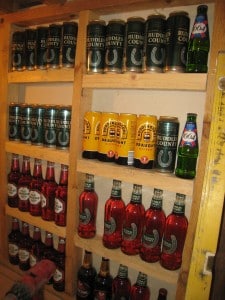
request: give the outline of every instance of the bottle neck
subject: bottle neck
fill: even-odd
[[[109,259],[103,258],[102,259],[101,266],[100,268],[99,275],[103,277],[105,277],[109,275]]]
[[[42,178],[42,164],[40,159],[35,159],[33,174],[33,177],[36,178]]]
[[[29,225],[28,224],[24,222],[22,225],[22,233],[24,236],[28,236],[29,234]]]
[[[163,197],[162,198],[163,191],[158,189],[154,189],[154,195],[153,195],[151,203],[150,208],[160,210],[162,209],[162,205]]]
[[[134,185],[131,198],[131,203],[134,204],[141,204],[142,202],[142,186],[140,185]]]
[[[28,157],[24,157],[23,159],[22,170],[22,174],[24,175],[28,175],[32,174],[30,172],[30,158]]]
[[[35,241],[40,241],[41,239],[41,232],[39,228],[37,227],[34,228],[33,239]]]
[[[59,184],[62,185],[66,185],[67,187],[68,183],[68,166],[64,165],[61,166],[60,179]]]
[[[46,175],[45,180],[50,181],[55,181],[55,166],[54,162],[47,162],[47,164]]]
[[[117,180],[113,180],[113,184],[111,192],[111,198],[116,199],[121,199],[121,181]]]
[[[60,238],[59,240],[58,247],[58,252],[63,253],[65,253],[65,239],[64,238]]]
[[[92,253],[88,251],[85,251],[83,262],[82,266],[86,269],[87,269],[91,268],[92,264]]]
[[[176,199],[174,203],[173,210],[173,214],[182,215],[186,214],[185,213],[185,195],[181,194],[176,193],[178,194],[176,194]]]
[[[47,233],[46,236],[45,241],[45,245],[48,247],[53,247],[53,237],[51,233]]]
[[[12,155],[11,170],[13,172],[18,172],[20,171],[19,160],[19,155],[15,154]]]
[[[18,219],[14,218],[12,220],[12,230],[15,231],[19,230],[19,223]]]
[[[94,191],[94,175],[90,174],[86,174],[86,177],[84,187],[84,191]]]
[[[139,272],[137,280],[137,285],[139,286],[146,287],[147,285],[147,275],[143,273]]]
[[[124,279],[128,278],[128,267],[121,264],[119,268],[118,275],[119,278]]]

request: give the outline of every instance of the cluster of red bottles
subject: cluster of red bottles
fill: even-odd
[[[11,169],[10,173],[8,175],[8,205],[11,207],[15,207],[24,212],[29,212],[33,216],[40,216],[47,221],[55,221],[56,225],[61,226],[66,226],[67,195],[68,177],[68,167],[65,165],[61,165],[61,168],[59,184],[56,183],[55,178],[54,162],[47,162],[46,174],[45,179],[43,179],[42,170],[42,160],[35,158],[34,162],[33,175],[31,175],[30,158],[26,156],[23,156],[22,171],[20,171],[19,160],[19,156],[16,154],[12,154]]]
[[[25,222],[21,222],[21,230],[20,227],[20,221],[16,218],[12,218],[12,227],[11,231],[8,236],[8,250],[9,262],[14,265],[18,265],[21,270],[26,271],[33,267],[36,263],[42,259],[48,259],[53,261],[56,265],[56,270],[53,277],[49,283],[53,283],[53,288],[58,291],[64,291],[65,287],[65,239],[60,237],[58,240],[58,245],[57,249],[54,248],[53,241],[53,235],[49,232],[45,232],[45,237],[43,243],[42,240],[41,231],[39,227],[33,227],[33,236],[31,236],[31,232],[29,224]]]

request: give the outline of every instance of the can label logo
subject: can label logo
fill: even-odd
[[[109,157],[111,158],[114,157],[115,153],[116,132],[116,130],[117,120],[111,119],[108,120],[102,124],[100,141],[99,145],[99,149],[98,152],[105,154]]]

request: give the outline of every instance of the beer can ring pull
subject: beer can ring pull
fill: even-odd
[[[219,80],[218,85],[218,89],[224,92],[225,92],[225,77],[220,77]]]

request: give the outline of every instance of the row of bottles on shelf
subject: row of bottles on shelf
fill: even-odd
[[[33,227],[33,236],[31,236],[29,224],[25,222],[21,222],[21,230],[20,227],[20,221],[16,218],[12,218],[12,227],[11,231],[8,236],[8,248],[9,262],[14,265],[18,265],[21,270],[26,271],[33,267],[36,263],[42,259],[48,259],[52,261],[56,264],[56,270],[53,276],[48,283],[53,283],[53,288],[58,291],[64,291],[65,287],[65,239],[60,237],[58,240],[58,245],[57,249],[54,248],[53,237],[52,233],[48,232],[45,232],[44,242],[42,242],[41,231],[39,227]]]
[[[130,280],[128,276],[128,269],[126,265],[120,264],[117,275],[113,278],[110,272],[110,261],[107,257],[102,257],[101,265],[98,274],[92,264],[92,253],[86,250],[85,251],[82,267],[79,268],[77,276],[77,289],[76,296],[78,300],[85,299],[90,299],[88,300],[97,299],[109,299],[120,299],[139,300],[140,298],[144,300],[150,300],[150,289],[147,283],[148,278],[146,274],[139,272],[136,282],[132,286]],[[158,295],[158,300],[166,300],[167,296],[167,289],[161,288]]]
[[[11,165],[11,170],[8,175],[8,204],[10,207],[17,208],[23,212],[29,212],[33,216],[41,216],[44,221],[54,221],[57,226],[66,226],[67,198],[68,176],[68,166],[62,164],[61,166],[59,183],[57,184],[55,180],[55,163],[48,161],[47,164],[45,180],[43,179],[42,172],[42,160],[35,158],[34,161],[33,175],[31,175],[30,158],[26,156],[23,156],[22,167],[22,171],[20,170],[19,155],[15,154],[12,154]]]
[[[188,221],[185,215],[185,195],[177,193],[172,212],[166,217],[162,207],[163,197],[163,191],[159,189],[154,189],[154,194],[149,208],[145,210],[142,201],[142,186],[134,184],[130,202],[126,206],[122,198],[121,191],[121,181],[114,179],[110,198],[105,202],[104,219],[104,231],[102,239],[103,245],[110,249],[121,248],[122,252],[128,255],[135,255],[139,254],[144,261],[153,263],[159,261],[164,268],[171,270],[177,269],[181,266],[183,249],[187,231]],[[97,214],[98,196],[94,188],[94,176],[90,174],[86,174],[86,178],[84,190],[80,195],[79,200],[79,214],[78,235],[83,238],[93,238],[96,234],[96,220]]]
[[[175,176],[190,179],[194,178],[196,174],[196,168],[198,153],[198,139],[196,118],[198,114],[192,113],[188,113],[185,125],[177,151],[179,127],[179,122],[177,117],[161,116],[157,121],[157,117],[153,115],[140,115],[125,113],[120,114],[112,112],[97,112],[87,111],[84,117],[82,154],[83,158],[92,159],[98,158],[100,161],[109,162],[115,162],[121,165],[126,165],[144,169],[150,169],[155,167],[157,171],[173,173],[175,168]],[[176,168],[174,167],[177,159]]]

